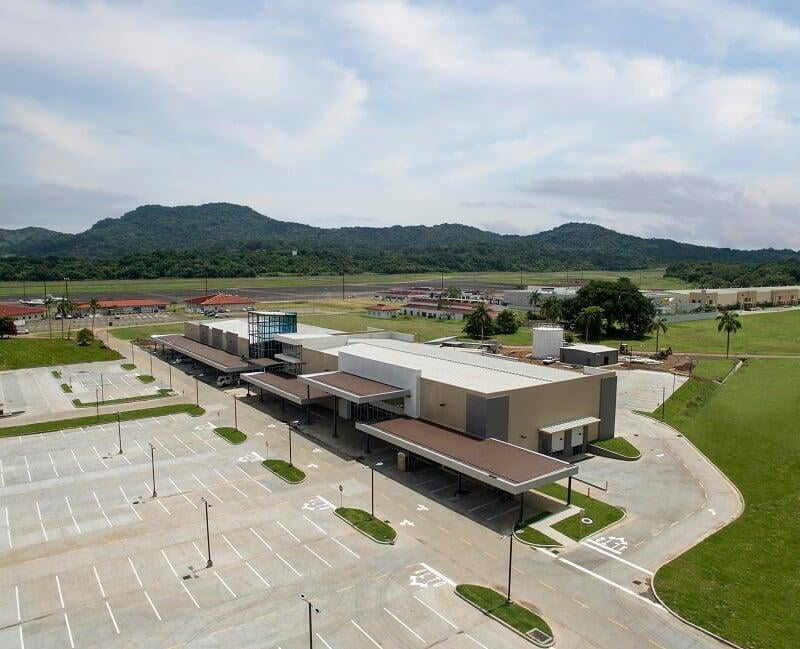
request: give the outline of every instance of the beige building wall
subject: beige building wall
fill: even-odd
[[[303,374],[315,373],[326,371],[334,371],[338,369],[338,358],[335,354],[328,353],[323,350],[317,350],[309,349],[304,347],[302,353],[302,359],[304,363],[302,370]]]
[[[573,380],[558,382],[517,390],[509,393],[509,416],[508,441],[532,450],[538,450],[538,432],[540,428],[588,416],[599,417],[601,376],[582,376]],[[598,423],[589,425],[588,440],[598,439]]]
[[[466,427],[466,396],[470,391],[462,388],[441,383],[422,378],[420,382],[421,399],[420,404],[420,417],[440,425],[464,432]]]
[[[200,333],[200,326],[196,323],[188,322],[184,322],[184,336],[194,341],[201,342]]]

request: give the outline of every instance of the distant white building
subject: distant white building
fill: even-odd
[[[555,297],[561,299],[574,298],[580,287],[542,286],[529,286],[525,289],[518,289],[505,291],[502,302],[505,305],[516,308],[530,309],[536,311],[543,301],[549,297]],[[530,302],[531,297],[534,293],[538,293],[539,297],[539,303],[535,310],[531,305]]]

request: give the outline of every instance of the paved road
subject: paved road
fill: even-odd
[[[238,403],[238,422],[250,437],[242,446],[230,447],[210,431],[215,424],[233,425],[232,396],[200,383],[200,398],[208,416],[196,421],[184,416],[124,424],[126,456],[113,455],[116,430],[99,428],[2,440],[1,504],[10,515],[0,527],[0,646],[105,646],[119,638],[131,647],[215,646],[300,648],[306,646],[306,612],[299,593],[311,594],[322,612],[314,616],[319,645],[336,649],[366,647],[521,647],[530,646],[461,602],[452,592],[452,583],[468,581],[505,587],[508,533],[519,506],[473,484],[467,496],[455,497],[453,477],[433,467],[403,475],[392,466],[392,450],[376,445],[369,461],[385,460],[375,480],[377,514],[392,521],[400,534],[396,547],[378,547],[331,516],[330,505],[338,502],[341,484],[346,505],[370,508],[369,471],[352,456],[361,454],[363,439],[343,427],[343,437],[334,445],[327,419],[318,418],[293,440],[294,459],[310,476],[301,487],[289,487],[253,462],[239,462],[255,453],[286,456],[288,437],[283,421],[299,413],[253,397]],[[643,460],[631,464],[596,458],[581,464],[581,474],[594,480],[609,480],[608,500],[628,507],[628,517],[612,530],[555,554],[515,545],[513,595],[539,609],[556,631],[559,647],[691,648],[720,646],[717,642],[686,626],[652,601],[647,581],[659,564],[731,517],[737,509],[726,481],[683,440],[657,422],[620,412],[620,423],[644,452]],[[211,502],[214,568],[205,570],[200,495]],[[159,499],[150,499],[149,442],[156,446]],[[194,381],[173,369],[174,387],[193,393]],[[166,365],[157,359],[154,374],[166,376]],[[121,353],[129,352],[128,344],[111,339]],[[609,542],[609,536],[623,537],[628,547]]]

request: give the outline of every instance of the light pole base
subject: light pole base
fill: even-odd
[[[207,568],[209,568],[213,567],[213,561],[209,559],[207,562],[206,567]]]

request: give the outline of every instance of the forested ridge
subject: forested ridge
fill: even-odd
[[[648,239],[621,234],[594,224],[568,223],[551,230],[527,236],[499,234],[460,224],[414,226],[321,228],[269,218],[247,207],[222,202],[195,206],[166,207],[146,204],[118,218],[104,219],[80,234],[66,234],[38,228],[0,231],[0,280],[53,279],[67,275],[75,279],[129,279],[171,277],[242,277],[285,273],[326,274],[367,272],[388,273],[432,272],[535,271],[574,269],[628,270],[685,262],[714,262],[730,264],[759,264],[799,258],[797,251],[768,249],[750,251],[699,246],[662,239]]]

